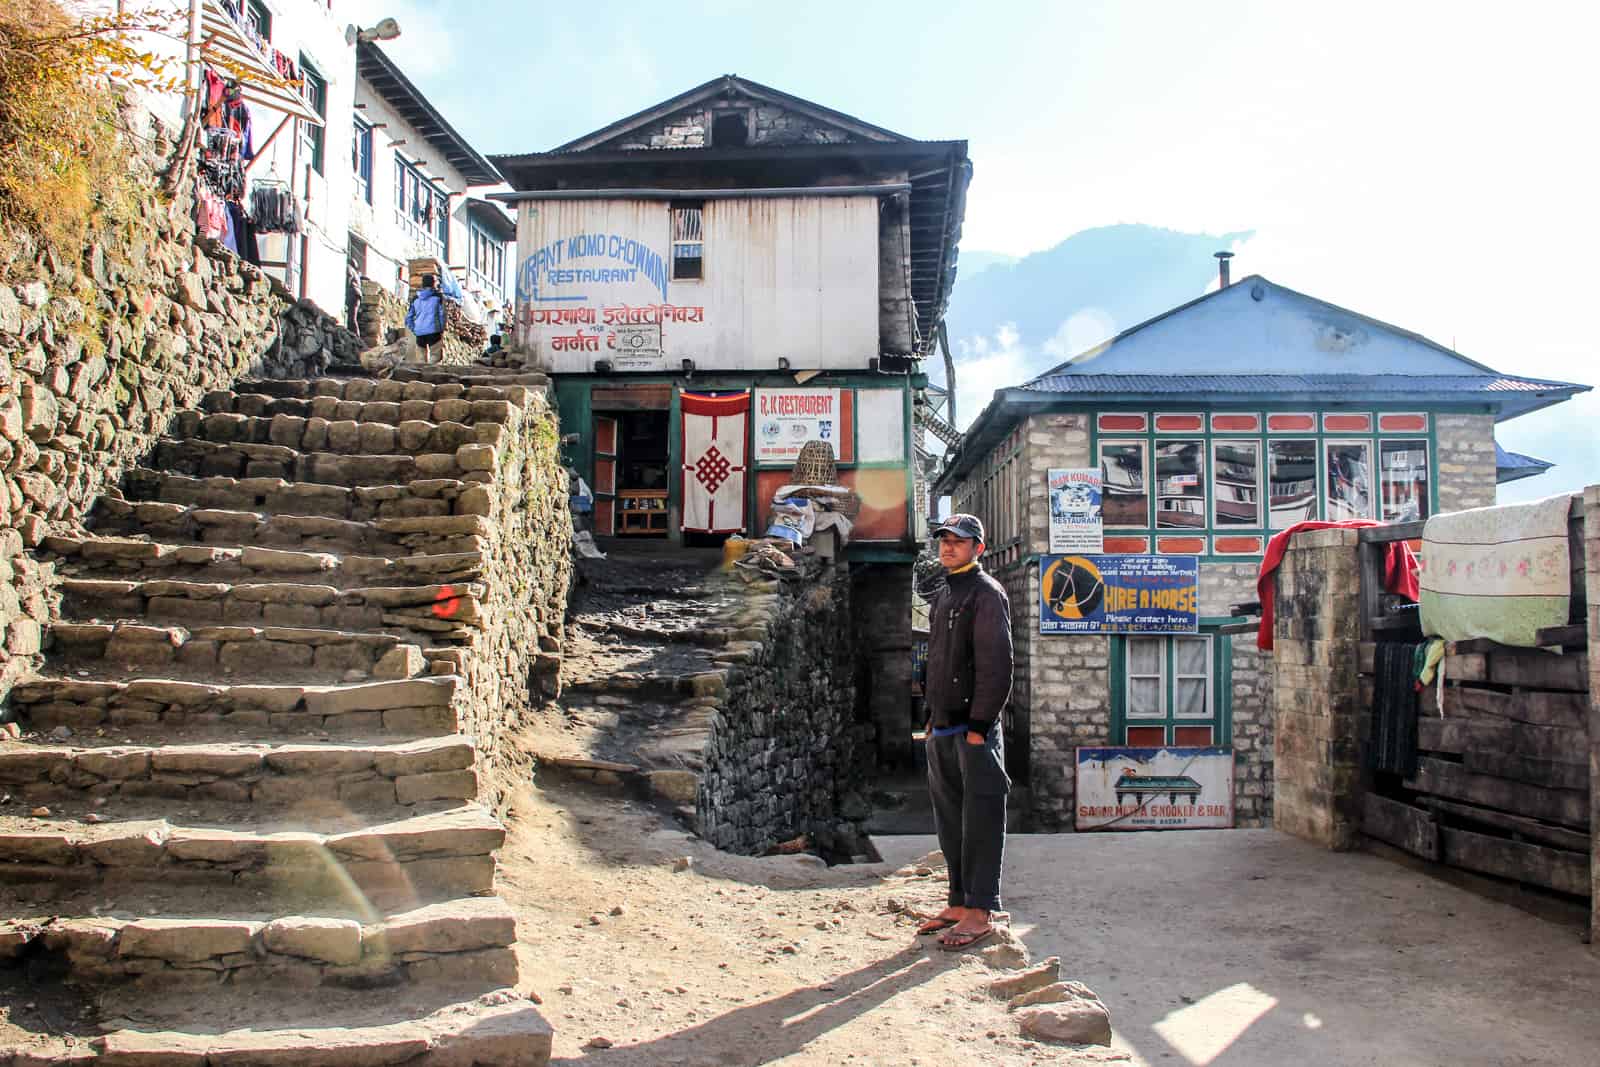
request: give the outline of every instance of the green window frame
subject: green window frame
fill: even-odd
[[[302,142],[307,151],[312,168],[320,175],[325,175],[325,122],[327,115],[327,81],[303,53],[298,57],[302,81],[301,93],[311,110],[324,120],[324,125],[315,125],[304,120],[298,120]]]
[[[1188,747],[1221,746],[1232,744],[1232,635],[1217,632],[1225,620],[1206,620],[1193,634],[1142,634],[1112,635],[1109,639],[1112,699],[1111,744],[1141,747],[1181,746]],[[1206,705],[1205,714],[1195,714],[1190,696],[1199,681]],[[1199,728],[1210,728],[1210,740],[1202,740],[1192,733]],[[1203,661],[1192,658],[1194,648],[1204,642]]]

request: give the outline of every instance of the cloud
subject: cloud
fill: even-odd
[[[975,336],[954,339],[952,353],[956,361],[956,402],[960,429],[966,430],[991,400],[996,390],[1020,384],[1028,376],[1030,363],[1037,355],[1023,344],[1014,324],[1005,322],[992,336]],[[935,369],[938,379],[943,377],[942,366]]]

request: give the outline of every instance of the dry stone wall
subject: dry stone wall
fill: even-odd
[[[248,373],[269,376],[309,375],[356,357],[355,339],[309,302],[294,302],[280,284],[211,241],[196,238],[186,204],[166,205],[155,192],[158,182],[149,164],[137,158],[131,164],[149,171],[149,196],[130,225],[94,235],[75,259],[43,247],[26,231],[0,233],[0,698],[30,669],[40,651],[42,626],[50,620],[51,568],[23,555],[50,534],[78,528],[91,503],[152,447],[176,413]]]
[[[856,822],[869,814],[861,789],[866,779],[857,757],[867,747],[871,726],[855,721],[854,656],[851,620],[851,586],[848,568],[806,561],[799,576],[751,585],[738,636],[757,643],[738,655],[744,662],[729,666],[725,695],[708,699],[716,708],[697,797],[700,834],[716,847],[740,853],[759,853],[778,843],[805,834],[826,854],[848,857],[866,849]]]

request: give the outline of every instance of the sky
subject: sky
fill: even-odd
[[[1417,2],[1314,4],[1274,2],[1001,2],[973,5],[819,0],[802,6],[725,0],[664,5],[595,0],[573,7],[481,0],[341,0],[353,21],[397,17],[404,33],[385,47],[456,128],[485,153],[543,151],[724,73],[737,73],[919,139],[966,138],[974,164],[962,248],[1015,255],[1043,250],[1088,227],[1130,221],[1194,232],[1254,231],[1236,250],[1235,277],[1253,273],[1426,335],[1500,371],[1600,384],[1600,343],[1590,310],[1600,278],[1600,172],[1595,124],[1600,72],[1591,50],[1600,33],[1600,5],[1548,2],[1502,5]],[[1500,428],[1502,445],[1535,454],[1560,448],[1563,468],[1512,491],[1533,497],[1600,480],[1600,398],[1591,395]]]

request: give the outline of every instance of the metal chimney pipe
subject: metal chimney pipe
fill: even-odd
[[[1219,288],[1227,288],[1230,284],[1230,268],[1229,261],[1235,254],[1229,251],[1220,251],[1213,254],[1219,263]]]

